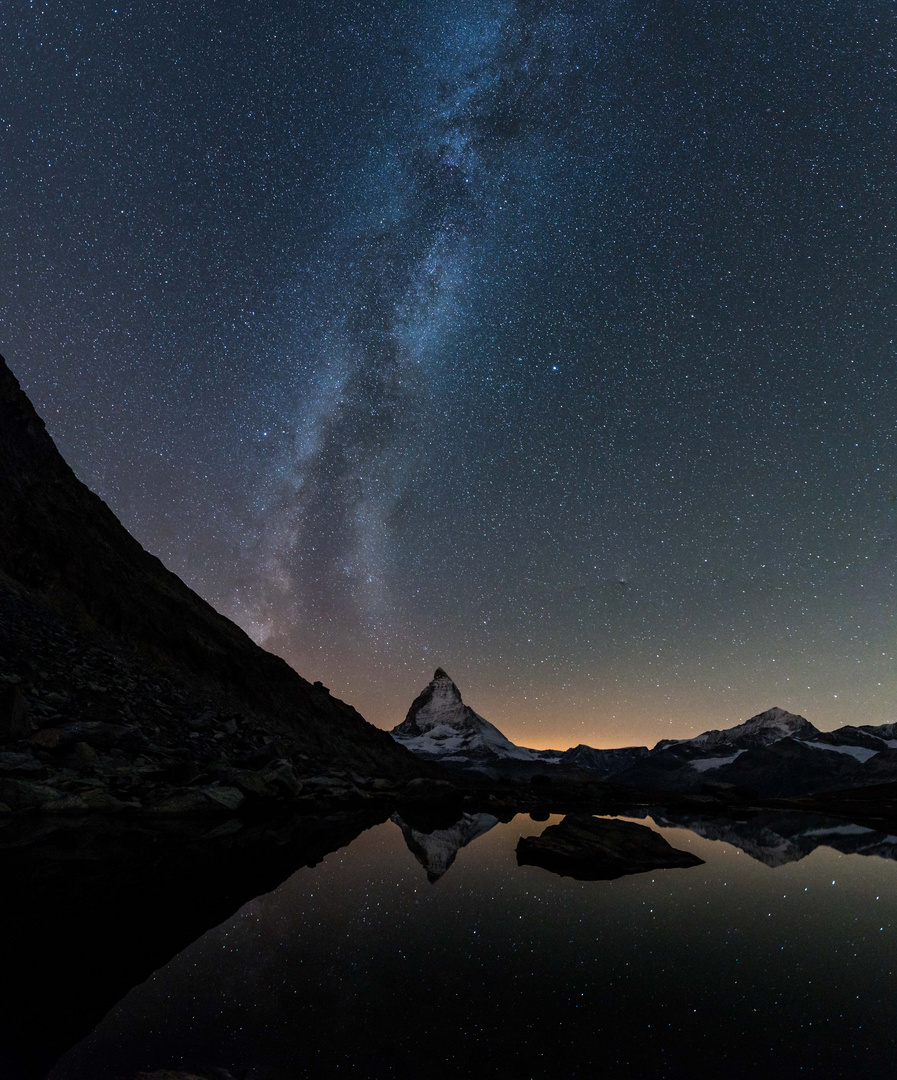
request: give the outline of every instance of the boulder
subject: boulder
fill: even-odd
[[[145,808],[148,813],[171,815],[209,814],[226,810],[222,804],[209,798],[200,789],[189,789],[170,793],[154,804]]]
[[[35,810],[40,809],[63,798],[62,793],[57,789],[47,784],[18,779],[4,778],[0,780],[0,800],[14,810]]]
[[[665,868],[685,868],[702,864],[703,860],[692,854],[672,847],[661,835],[650,828],[627,821],[570,815],[558,824],[547,827],[541,835],[521,838],[516,849],[518,865],[535,865],[562,876],[568,876],[581,880],[608,880],[627,875]]]
[[[14,741],[28,736],[31,732],[31,726],[28,717],[28,710],[25,695],[20,685],[6,681],[0,684],[0,743]]]
[[[69,749],[74,743],[83,743],[93,748],[102,750],[119,749],[134,752],[141,750],[146,744],[146,739],[136,728],[97,720],[75,721],[57,726],[44,728],[36,732],[31,738],[32,745],[51,751]]]
[[[242,791],[235,787],[216,785],[211,785],[200,789],[205,796],[224,808],[233,811],[237,810],[245,801],[245,796]]]

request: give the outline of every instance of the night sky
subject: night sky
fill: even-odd
[[[895,591],[897,365],[897,14],[892,3],[569,0],[182,4],[7,0],[0,10],[3,69],[0,96],[0,347],[71,464],[147,548],[256,639],[382,726],[393,726],[441,664],[473,706],[516,741],[532,747],[648,743],[734,723],[776,704],[825,727],[896,720]]]

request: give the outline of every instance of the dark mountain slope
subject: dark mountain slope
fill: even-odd
[[[284,661],[258,647],[241,629],[219,614],[131,537],[108,507],[77,478],[57,450],[42,421],[0,357],[0,620],[0,674],[9,676],[0,688],[0,726],[7,726],[7,740],[44,726],[47,708],[40,714],[41,694],[61,699],[50,712],[56,723],[96,718],[123,723],[129,711],[138,715],[132,725],[147,729],[146,709],[126,709],[124,718],[113,714],[130,703],[121,699],[122,689],[139,696],[138,668],[149,674],[150,697],[168,693],[168,718],[162,715],[162,730],[188,725],[190,716],[210,706],[217,716],[204,720],[206,741],[218,740],[217,751],[226,751],[235,722],[244,734],[251,725],[261,725],[268,740],[279,735],[278,749],[302,753],[310,767],[341,766],[398,778],[422,774],[421,765],[386,733],[368,724],[355,710],[299,676]],[[90,650],[102,652],[107,685],[98,685],[89,665],[80,682],[97,688],[84,694],[119,699],[72,710],[68,670]],[[50,686],[38,679],[42,651],[55,645],[59,654],[49,673]],[[22,710],[31,718],[23,727]],[[29,665],[37,671],[30,681]]]

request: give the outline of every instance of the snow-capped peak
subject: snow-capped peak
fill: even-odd
[[[819,735],[818,729],[803,717],[777,707],[773,707],[729,729],[707,731],[691,739],[681,740],[663,740],[655,746],[655,750],[675,745],[682,748],[692,748],[704,752],[724,747],[744,749],[766,746],[787,737],[806,739]]]
[[[404,721],[391,731],[393,737],[413,752],[434,758],[474,759],[485,756],[496,756],[529,760],[536,756],[536,752],[514,745],[495,727],[464,703],[456,685],[442,668],[437,668],[432,680],[412,704]]]

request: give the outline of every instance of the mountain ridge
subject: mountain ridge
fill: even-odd
[[[0,752],[0,802],[13,809],[117,809],[142,806],[152,786],[164,780],[167,810],[232,809],[250,796],[291,797],[299,792],[301,775],[340,770],[400,780],[435,773],[319,683],[312,684],[210,606],[133,538],[101,499],[79,480],[60,454],[36,410],[0,356]],[[184,783],[201,785],[203,795],[182,793]]]
[[[662,739],[652,747],[594,748],[582,743],[565,751],[535,750],[514,744],[492,724],[464,704],[459,690],[444,670],[438,667],[432,681],[415,699],[404,721],[392,730],[391,736],[423,759],[461,770],[522,779],[534,777],[601,780],[620,787],[699,793],[708,785],[776,797],[889,783],[897,778],[897,724],[849,726],[824,734],[804,717],[775,706],[727,729],[712,729],[687,739]]]

